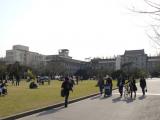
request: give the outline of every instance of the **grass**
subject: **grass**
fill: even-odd
[[[41,85],[37,88],[39,89],[29,89],[29,83],[22,81],[20,82],[20,86],[12,86],[9,82],[7,89],[8,87],[8,95],[4,96],[5,97],[0,97],[0,118],[3,117],[11,115],[33,109],[43,107],[49,105],[58,103],[63,101],[64,99],[64,98],[60,96],[61,81],[53,80],[55,81],[51,81],[51,83],[49,86],[46,82],[45,85]],[[69,99],[73,99],[87,95],[99,92],[99,91],[98,87],[95,87],[97,81],[91,80],[86,80],[82,82],[79,82],[79,85],[75,85],[73,93],[71,92]],[[113,83],[114,83],[115,86],[115,80]]]

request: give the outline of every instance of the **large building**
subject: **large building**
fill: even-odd
[[[121,68],[125,67],[129,69],[129,70],[140,69],[147,70],[147,54],[145,54],[144,49],[140,50],[126,50],[124,54],[124,55],[121,56]]]
[[[59,72],[65,72],[67,74],[72,74],[76,73],[77,70],[82,69],[85,65],[86,62],[78,60],[72,59],[73,58],[69,56],[69,50],[67,49],[61,49],[60,51],[59,49],[59,54],[57,55],[47,55],[46,58],[46,65],[56,67],[57,71],[59,70]]]
[[[7,50],[6,52],[6,56],[5,60],[7,64],[12,64],[16,62],[19,62],[20,64],[36,68],[44,68],[44,66],[45,66],[51,69],[48,70],[60,71],[61,72],[66,71],[69,73],[67,74],[72,74],[76,73],[77,70],[82,69],[88,67],[96,69],[104,69],[110,71],[118,70],[120,69],[124,69],[124,68],[129,71],[131,71],[135,69],[142,69],[147,71],[151,73],[152,72],[156,70],[160,69],[160,57],[158,56],[148,57],[146,53],[145,55],[144,49],[138,50],[126,50],[123,55],[118,56],[114,58],[108,59],[99,59],[101,58],[95,59],[91,59],[91,61],[89,62],[82,61],[73,59],[71,58],[73,57],[69,56],[69,50],[67,49],[60,49],[58,53],[58,55],[44,55],[34,52],[29,51],[29,47],[21,45],[14,45],[12,49],[13,50]]]
[[[1,57],[0,58],[0,63],[5,63],[5,58]]]
[[[14,45],[12,49],[13,50],[6,50],[6,63],[9,64],[15,64],[13,63],[18,62],[23,65],[30,66],[35,68],[40,65],[44,64],[45,58],[45,56],[38,53],[29,51],[29,47],[21,45]]]
[[[152,73],[152,72],[160,70],[160,56],[151,56],[153,57],[148,57],[147,68],[148,72]]]
[[[127,71],[127,72],[131,72],[137,69],[145,70],[146,71],[150,73],[154,72],[155,71],[160,70],[160,56],[156,56],[148,57],[146,53],[145,54],[144,49],[140,49],[142,50],[126,50],[124,53],[124,55],[117,56],[116,58],[110,59],[93,59],[91,60],[92,66],[93,67],[97,69],[108,69],[110,71],[123,69]]]
[[[116,68],[116,59],[113,58],[109,59],[105,59],[95,58],[91,60],[91,67],[94,69],[102,69],[100,70],[104,69],[102,70],[114,71]]]

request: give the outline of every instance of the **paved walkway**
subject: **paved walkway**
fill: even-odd
[[[19,119],[20,120],[160,120],[160,79],[155,78],[153,79],[149,79],[147,80],[148,90],[146,97],[142,97],[142,93],[138,83],[137,87],[138,85],[137,98],[134,100],[125,100],[124,98],[120,98],[118,92],[119,91],[114,91],[112,96],[107,98],[105,98],[98,96],[93,97],[79,102],[75,103],[69,105],[67,109],[62,107],[39,113]]]

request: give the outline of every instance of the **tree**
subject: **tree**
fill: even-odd
[[[84,80],[85,79],[88,79],[90,75],[88,74],[89,72],[89,68],[88,70],[86,69],[81,69],[77,70],[78,71],[74,74],[77,76],[82,76]]]
[[[131,10],[137,13],[146,14],[150,16],[151,16],[152,19],[153,17],[154,22],[152,21],[154,23],[151,23],[151,32],[150,30],[148,34],[147,32],[147,36],[157,45],[160,46],[160,1],[156,0],[143,0],[145,5],[146,5],[147,10],[143,10],[146,8],[138,9],[135,5]]]
[[[126,72],[128,76],[129,75],[130,75],[132,71],[131,67],[133,64],[133,62],[127,62],[122,65],[122,70]]]
[[[0,64],[0,78],[1,80],[5,79],[7,71],[7,66],[4,64]]]
[[[36,77],[30,69],[28,69],[27,72],[27,76],[31,79],[35,80]]]
[[[7,67],[7,74],[8,74],[10,79],[13,79],[13,76],[21,76],[22,78],[26,78],[27,74],[26,76],[27,72],[27,69],[28,71],[29,67],[22,65],[19,64],[19,62],[15,62],[14,64],[8,64]]]
[[[64,75],[68,73],[65,73],[69,70],[66,70],[66,68],[63,62],[61,61],[51,61],[49,62],[48,62],[45,68],[45,70],[44,74],[49,75]]]
[[[116,79],[120,77],[121,74],[125,79],[127,75],[126,74],[123,70],[115,70],[117,71],[113,71],[111,74],[111,77],[114,79]]]

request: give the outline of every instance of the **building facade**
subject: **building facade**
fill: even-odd
[[[91,65],[92,69],[99,69],[103,70],[114,71],[116,67],[116,59],[112,58],[113,59],[102,59],[98,58],[97,60],[96,58],[91,60]]]
[[[151,73],[155,71],[159,71],[160,69],[160,56],[151,56],[153,57],[148,57],[147,68],[148,72]]]
[[[140,69],[147,70],[147,54],[145,54],[144,49],[140,50],[126,50],[124,54],[124,55],[121,56],[121,68],[127,68],[129,70]]]
[[[14,45],[12,49],[13,50],[6,50],[6,63],[9,64],[15,64],[13,63],[18,62],[22,65],[30,66],[31,67],[35,68],[40,65],[45,64],[44,61],[45,63],[45,56],[41,54],[34,52],[29,51],[29,47],[21,45]]]
[[[13,50],[6,50],[6,58],[4,59],[7,64],[14,64],[15,62],[19,62],[20,64],[28,66],[39,69],[42,68],[46,67],[51,68],[47,70],[49,70],[63,72],[67,71],[68,73],[66,74],[72,74],[76,73],[77,70],[86,68],[97,69],[102,69],[106,70],[111,71],[122,69],[127,69],[125,70],[131,71],[135,69],[140,69],[145,70],[151,73],[152,72],[160,69],[160,56],[156,56],[148,57],[146,53],[145,55],[144,49],[138,50],[126,50],[123,55],[118,56],[114,58],[108,59],[99,59],[101,58],[95,59],[90,59],[92,60],[88,62],[72,59],[72,58],[69,54],[69,50],[67,49],[60,49],[58,53],[58,55],[44,55],[34,52],[29,51],[29,47],[21,45],[14,45],[12,49]]]
[[[61,73],[71,75],[75,74],[79,69],[83,69],[83,66],[84,68],[86,62],[78,60],[72,59],[73,58],[69,56],[69,50],[67,49],[61,49],[60,51],[59,49],[59,54],[57,55],[47,55],[46,58],[46,65],[51,66],[52,66],[52,70],[53,70],[55,66],[56,70],[55,71],[59,72],[54,74],[56,74]]]

